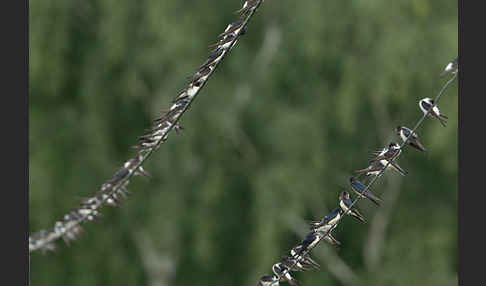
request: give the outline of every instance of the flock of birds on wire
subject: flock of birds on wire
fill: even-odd
[[[61,236],[67,244],[73,241],[84,232],[80,224],[84,221],[95,221],[102,215],[98,210],[102,205],[117,206],[131,193],[126,189],[129,182],[128,177],[132,175],[151,176],[141,165],[146,155],[159,145],[161,141],[167,140],[168,129],[173,128],[178,135],[184,129],[177,121],[184,110],[188,108],[191,101],[224,56],[236,43],[237,38],[246,33],[246,25],[250,15],[265,0],[249,0],[244,3],[242,8],[234,13],[240,15],[240,20],[228,24],[226,28],[219,36],[220,40],[216,43],[210,46],[211,50],[209,56],[193,75],[188,78],[189,82],[187,87],[180,92],[173,101],[172,107],[161,116],[153,121],[153,125],[147,134],[140,136],[136,145],[131,147],[139,151],[135,157],[126,161],[123,165],[107,182],[103,184],[95,196],[83,200],[81,205],[65,215],[62,220],[57,221],[54,227],[48,230],[42,230],[29,236],[29,251],[38,250],[47,251],[55,249],[54,241]]]
[[[308,252],[318,244],[322,239],[335,246],[342,244],[332,235],[332,231],[336,228],[340,220],[345,214],[350,215],[362,223],[367,221],[354,205],[348,192],[344,191],[339,194],[338,201],[338,207],[334,208],[328,215],[319,220],[309,222],[310,231],[303,240],[289,251],[290,256],[283,256],[281,260],[272,266],[273,275],[263,275],[256,286],[278,286],[280,282],[287,282],[294,286],[298,285],[296,279],[291,276],[290,271],[303,271],[320,268],[319,264],[311,258]],[[236,13],[241,15],[241,20],[229,24],[223,33],[219,35],[220,41],[209,47],[214,47],[205,63],[199,67],[198,71],[193,76],[189,77],[189,88],[199,88],[206,80],[210,73],[215,67],[215,63],[219,62],[223,55],[223,51],[228,50],[236,43],[235,37],[246,33],[246,27],[243,20],[249,13],[256,9],[263,0],[247,0]],[[383,200],[372,193],[359,179],[363,174],[366,178],[378,175],[389,164],[393,170],[404,176],[408,173],[393,160],[402,153],[400,145],[396,142],[392,142],[387,146],[373,153],[374,158],[370,161],[368,167],[356,171],[356,176],[350,177],[349,182],[354,193],[358,196],[367,198],[379,207]],[[105,185],[115,185],[124,178],[132,171],[137,175],[150,176],[140,165],[134,172],[130,169],[132,165],[137,165],[139,158],[128,160],[124,165]],[[448,118],[440,112],[433,99],[427,97],[419,101],[419,107],[425,115],[429,111],[428,116],[437,119],[445,127]],[[397,135],[407,144],[420,151],[425,152],[426,150],[420,142],[416,133],[405,126],[398,126],[395,130]],[[96,219],[99,213],[91,206],[84,208],[81,206],[77,212],[73,212],[65,216],[64,221],[69,222],[72,216],[80,216],[85,215],[79,211],[90,211],[87,218],[90,221]],[[155,143],[154,133],[139,137],[139,143],[133,148],[143,149],[152,147]],[[153,122],[157,125],[150,131],[157,131],[163,124],[171,121],[172,113],[179,111],[171,109],[165,115]],[[189,90],[184,88],[174,100],[182,109],[188,102]],[[448,63],[441,75],[458,73],[458,57]],[[63,235],[66,242],[73,240],[78,236],[82,229],[77,225]],[[104,197],[96,197],[96,201],[103,200],[108,205],[116,205],[120,203],[119,198],[113,194],[105,201]],[[184,128],[177,123],[173,126],[177,134]],[[124,196],[129,194],[122,185],[120,193]],[[59,227],[64,228],[68,226],[58,221]],[[47,232],[42,230],[38,235],[45,236]],[[85,201],[84,204],[91,205],[92,201]],[[45,248],[50,248],[54,245],[48,244]],[[29,241],[36,241],[31,237]]]
[[[297,286],[297,280],[289,273],[293,271],[303,271],[315,269],[319,269],[320,265],[309,256],[308,252],[314,248],[322,239],[334,246],[338,246],[342,244],[332,235],[332,231],[336,228],[341,218],[345,214],[350,215],[362,223],[366,223],[363,216],[353,204],[350,195],[347,191],[343,191],[339,194],[338,201],[338,206],[331,211],[328,215],[319,220],[309,221],[309,225],[310,231],[303,240],[289,251],[290,256],[283,256],[281,260],[272,266],[273,275],[266,274],[261,277],[257,286],[278,286],[280,282],[287,282],[293,286]],[[353,191],[357,196],[367,198],[379,207],[383,200],[371,192],[358,178],[363,175],[367,178],[373,176],[377,176],[389,165],[395,171],[404,176],[408,173],[394,161],[402,152],[401,147],[397,142],[391,142],[389,145],[373,153],[373,157],[370,161],[368,167],[355,171],[356,175],[349,178],[349,182]],[[419,106],[423,113],[430,117],[438,120],[445,128],[448,117],[441,113],[433,99],[429,98],[424,98],[419,101]],[[427,151],[418,139],[418,135],[406,126],[398,126],[395,130],[396,134],[401,138],[404,143],[422,152]],[[458,72],[458,57],[448,63],[444,70],[440,75],[455,74]]]

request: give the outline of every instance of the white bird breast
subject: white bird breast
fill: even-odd
[[[406,137],[403,130],[401,130],[400,135],[400,136],[404,142],[405,141],[407,140],[407,135]]]
[[[433,110],[433,111],[436,115],[440,115],[440,112],[437,106],[434,106],[432,110]]]
[[[453,70],[454,69],[454,65],[452,62],[450,63],[446,66],[445,71],[449,72]]]
[[[349,208],[348,208],[344,202],[344,201],[341,200],[339,204],[342,209],[346,212],[347,212]]]

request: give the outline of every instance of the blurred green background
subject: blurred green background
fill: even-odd
[[[393,130],[399,123],[412,128],[422,114],[417,105],[419,98],[436,96],[446,79],[438,76],[448,62],[457,55],[457,1],[422,0],[266,1],[251,21],[247,32],[219,67],[180,122],[185,129],[182,135],[174,134],[144,165],[153,178],[134,178],[128,188],[135,193],[118,208],[103,207],[100,222],[85,224],[86,233],[69,247],[60,240],[57,253],[31,254],[30,278],[33,285],[152,285],[254,285],[286,251],[298,243],[307,230],[304,221],[322,217],[337,205],[338,193],[348,187],[348,179],[354,170],[366,167],[371,152],[397,139]],[[92,195],[133,153],[129,148],[185,85],[186,79],[205,61],[210,46],[229,23],[238,19],[233,13],[243,1],[189,0],[45,0],[30,2],[30,72],[29,125],[30,193],[30,232],[50,227],[83,198]],[[398,162],[410,173],[404,178],[389,170],[373,189],[386,201],[380,209],[364,199],[357,204],[368,223],[364,225],[346,216],[334,233],[342,245],[338,250],[322,242],[311,254],[323,266],[320,271],[294,274],[302,285],[457,285],[457,80],[440,101],[440,110],[450,118],[446,129],[435,120],[429,120],[417,131],[428,153],[406,148]]]

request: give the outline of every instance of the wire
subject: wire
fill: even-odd
[[[456,73],[452,78],[448,80],[441,90],[436,98],[435,98],[433,106],[421,117],[404,142],[400,146],[400,150],[408,141],[408,140],[421,125],[432,110],[438,103],[444,92],[447,88],[456,78],[458,73]],[[388,161],[384,168],[373,178],[361,193],[352,203],[348,208],[348,210],[341,215],[335,223],[336,224],[347,214],[351,212],[352,208],[364,195],[363,195],[375,182],[384,172],[389,165],[397,158],[400,152],[396,152]],[[286,267],[286,269],[279,275],[275,274],[279,279],[276,281],[280,281],[280,278],[288,273],[300,260],[305,258],[308,253],[319,244],[322,239],[329,235],[329,233],[335,228],[331,227],[323,236],[319,238],[317,242],[313,246],[306,250],[300,255],[296,258],[294,263],[290,267]]]

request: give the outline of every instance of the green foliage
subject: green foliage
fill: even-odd
[[[128,188],[135,193],[117,209],[104,208],[101,222],[85,224],[85,234],[69,248],[61,242],[58,252],[46,255],[35,253],[31,256],[31,281],[36,285],[252,285],[301,238],[293,231],[295,218],[307,220],[323,216],[337,204],[337,196],[354,170],[365,167],[370,152],[398,139],[392,130],[400,123],[412,128],[422,114],[417,105],[422,97],[435,97],[446,80],[438,76],[448,61],[457,55],[457,3],[452,1],[391,1],[377,0],[355,1],[264,1],[245,35],[215,73],[181,122],[185,128],[182,135],[173,134],[145,165],[153,179],[135,178]],[[93,194],[132,153],[129,148],[173,98],[204,59],[215,38],[236,17],[230,13],[240,7],[241,1],[111,0],[59,1],[30,1],[30,96],[29,100],[30,164],[30,231],[48,228],[82,198]],[[389,218],[378,268],[370,268],[363,258],[371,223],[363,225],[345,217],[334,236],[344,244],[336,253],[352,269],[363,285],[457,285],[457,83],[453,84],[438,106],[450,119],[446,129],[434,120],[427,120],[418,133],[429,152],[422,154],[408,147],[398,162],[411,173],[399,183],[400,193]],[[321,257],[314,258],[322,264],[322,271],[295,275],[303,285],[342,285]],[[384,197],[392,184],[390,178],[400,176],[389,171],[373,190]],[[378,209],[364,200],[358,205],[370,222]]]

